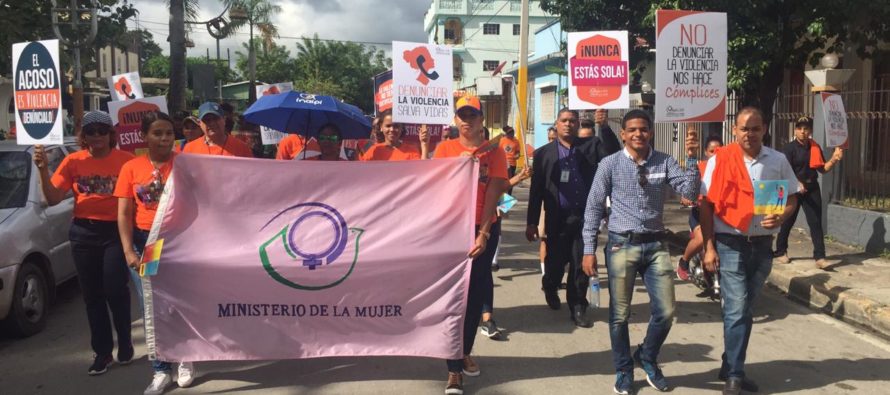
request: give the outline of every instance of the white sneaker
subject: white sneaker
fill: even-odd
[[[184,362],[179,364],[178,371],[177,383],[179,387],[184,388],[189,387],[193,382],[196,375],[196,371],[194,368],[194,364],[190,362]]]
[[[167,387],[172,384],[172,378],[170,373],[164,372],[155,372],[153,379],[150,385],[144,390],[144,395],[159,395],[164,393]]]

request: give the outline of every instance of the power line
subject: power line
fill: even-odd
[[[373,42],[367,41],[345,40],[331,39],[317,38],[318,41],[331,42],[344,42],[360,44],[367,45],[373,45],[390,46],[393,44],[390,42]],[[317,40],[313,37],[304,37],[284,36],[280,35],[275,38],[291,40],[297,40],[308,39]],[[141,23],[149,23],[167,26],[169,25],[167,23],[163,23],[152,21],[140,20]],[[232,34],[247,36],[251,35],[247,32],[237,32],[232,32]],[[158,31],[146,28],[142,28],[153,32],[158,32]],[[161,34],[168,34],[168,32],[158,33]]]

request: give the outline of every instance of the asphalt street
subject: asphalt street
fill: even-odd
[[[474,354],[483,374],[465,379],[466,394],[611,394],[614,379],[605,307],[595,311],[596,325],[590,329],[574,328],[565,305],[558,311],[549,310],[541,293],[537,245],[524,241],[525,208],[523,198],[505,222],[499,262],[502,269],[495,273],[495,320],[507,333],[502,342],[479,337]],[[890,342],[792,302],[776,290],[766,288],[755,307],[755,325],[748,353],[747,374],[761,385],[761,393],[856,394],[890,394]],[[141,316],[132,320],[138,360],[127,366],[112,365],[104,376],[91,377],[85,374],[92,358],[83,303],[76,282],[69,282],[61,288],[45,331],[28,339],[0,337],[0,394],[140,394],[151,380],[151,367],[145,356]],[[442,394],[447,373],[443,361],[423,358],[381,357],[377,358],[331,358],[259,362],[196,363],[199,375],[192,387],[185,389],[171,387],[170,394],[226,393],[255,394]],[[676,394],[716,393],[723,385],[716,379],[722,348],[722,324],[719,303],[695,297],[698,290],[689,283],[676,282],[678,316],[660,356],[660,364]],[[648,319],[648,297],[641,281],[636,282],[630,330],[632,345],[642,341]],[[657,393],[646,384],[643,371],[636,368],[636,387],[641,394]],[[602,294],[603,305],[607,307],[608,297],[605,288]]]

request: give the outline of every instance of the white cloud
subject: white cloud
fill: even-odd
[[[296,51],[295,44],[301,36],[311,37],[314,33],[324,39],[378,43],[377,48],[390,52],[390,41],[405,41],[426,42],[426,36],[422,28],[424,12],[429,8],[431,1],[413,0],[374,0],[326,1],[302,0],[272,1],[283,9],[273,19],[281,37],[276,43],[287,48],[293,55]],[[164,0],[130,0],[140,12],[139,21],[140,26],[152,32],[155,40],[166,54],[170,52],[166,40],[168,34],[169,11]],[[209,48],[211,58],[216,58],[216,42],[202,25],[194,25],[189,35],[196,47],[188,49],[188,56],[205,56]],[[233,68],[236,57],[235,52],[242,50],[242,43],[247,43],[248,31],[245,27],[239,33],[220,41],[221,57],[225,58],[227,49],[231,51]],[[221,2],[212,0],[201,0],[198,20],[209,20],[219,15],[225,9]],[[132,19],[128,24],[132,29],[137,25]]]

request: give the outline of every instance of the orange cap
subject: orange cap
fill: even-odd
[[[458,100],[456,104],[456,108],[455,113],[463,108],[468,107],[473,109],[480,114],[482,114],[482,110],[481,103],[479,98],[475,96],[464,96]]]

